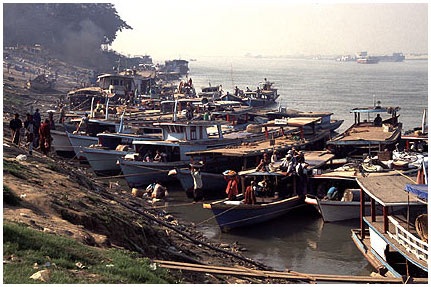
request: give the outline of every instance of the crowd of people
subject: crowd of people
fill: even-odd
[[[11,130],[11,138],[13,143],[18,146],[20,145],[21,137],[22,132],[25,137],[25,147],[27,147],[29,154],[32,155],[34,149],[39,149],[45,156],[50,152],[52,140],[51,135],[51,130],[55,130],[55,123],[53,117],[53,113],[51,112],[48,113],[48,117],[42,122],[40,113],[38,108],[33,114],[29,113],[26,114],[26,119],[23,124],[20,118],[18,113],[15,113],[14,118],[10,121],[9,126]]]
[[[297,181],[296,188],[296,194],[305,194],[307,191],[308,168],[309,164],[305,162],[304,152],[295,150],[295,148],[291,148],[283,159],[279,165],[274,164],[278,161],[278,154],[275,150],[270,157],[269,153],[265,153],[256,168],[256,172],[274,172],[279,171],[284,172],[289,176],[295,176]],[[256,198],[270,197],[277,196],[276,188],[268,176],[263,176],[262,180],[258,181],[257,177],[244,183],[246,187],[245,189],[243,202],[246,204],[256,204]],[[235,200],[238,193],[239,180],[237,176],[224,177],[227,181],[226,193],[229,200]]]

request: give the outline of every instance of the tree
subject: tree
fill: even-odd
[[[3,7],[4,14],[3,18],[4,46],[13,46],[18,44],[27,45],[39,44],[56,54],[63,56],[70,60],[81,62],[95,62],[96,58],[101,55],[100,48],[102,44],[111,44],[115,39],[118,31],[125,29],[132,29],[118,14],[113,4],[105,3],[36,3],[32,4],[24,3],[5,3]]]

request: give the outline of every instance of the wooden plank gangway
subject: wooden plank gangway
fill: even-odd
[[[374,283],[378,284],[387,283],[396,283],[401,284],[408,280],[406,280],[399,278],[364,276],[340,275],[310,274],[295,272],[287,269],[285,272],[277,271],[271,271],[251,269],[242,266],[234,267],[218,266],[169,261],[153,260],[153,262],[157,263],[160,267],[172,269],[176,269],[186,271],[199,272],[222,275],[226,275],[248,277],[272,279],[283,279],[291,281],[304,281],[309,283],[320,282],[330,282],[353,283]],[[427,283],[427,278],[408,278],[409,282],[416,283]]]

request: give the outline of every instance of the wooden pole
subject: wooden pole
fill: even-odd
[[[384,232],[387,233],[388,231],[388,208],[389,207],[385,206],[383,208],[384,225]]]
[[[361,187],[360,192],[360,214],[361,222],[360,220],[361,234],[361,238],[364,239],[365,239],[365,223],[363,219],[363,218],[365,215],[365,193],[363,189]]]
[[[376,209],[375,200],[374,198],[371,198],[371,218],[372,222],[375,222],[376,220],[376,212],[375,207]]]

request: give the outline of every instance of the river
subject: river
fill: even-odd
[[[422,110],[427,108],[428,100],[428,61],[382,62],[375,64],[358,64],[354,62],[338,62],[334,60],[291,59],[285,58],[226,58],[206,57],[189,62],[190,74],[197,92],[201,92],[201,87],[212,85],[222,85],[224,91],[233,92],[234,87],[255,89],[265,78],[272,82],[280,95],[279,101],[282,106],[304,111],[325,111],[334,113],[333,118],[346,120],[338,131],[346,130],[353,122],[353,115],[349,111],[356,107],[368,107],[373,105],[373,94],[380,101],[382,106],[397,106],[401,107],[400,118],[405,131],[421,125]]]

